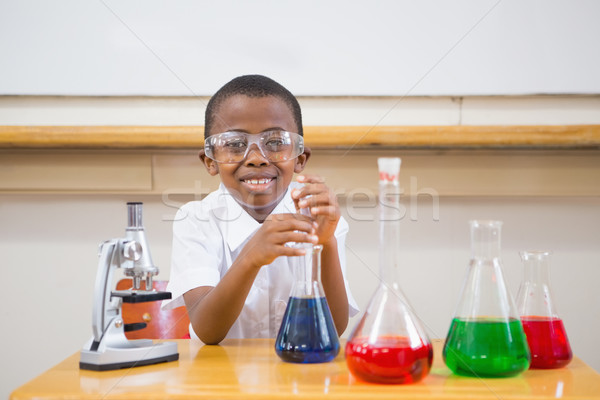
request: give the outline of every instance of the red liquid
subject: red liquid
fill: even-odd
[[[419,381],[428,374],[432,363],[433,353],[431,344],[423,344],[411,348],[407,337],[379,337],[376,343],[368,343],[368,338],[356,338],[346,344],[345,352],[347,365],[352,374],[365,381],[377,383],[410,383]]]
[[[572,352],[570,346],[562,320],[557,318],[530,316],[525,316],[521,318],[523,326],[531,352],[531,363],[530,368],[546,369],[555,368],[559,368],[567,365],[572,360]]]

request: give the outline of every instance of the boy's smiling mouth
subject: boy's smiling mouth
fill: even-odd
[[[276,181],[276,177],[260,176],[247,176],[240,179],[240,180],[248,190],[255,191],[259,191],[257,192],[268,190],[272,184]]]
[[[245,183],[253,185],[263,185],[268,183],[273,180],[273,178],[269,178],[267,179],[263,178],[261,179],[252,179],[244,180]]]

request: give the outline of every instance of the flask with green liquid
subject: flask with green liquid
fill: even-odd
[[[502,221],[470,221],[471,231],[471,260],[459,302],[447,336],[443,351],[443,356],[446,364],[455,374],[480,377],[507,377],[516,375],[528,369],[530,361],[530,352],[519,315],[504,281],[500,256],[500,237]]]

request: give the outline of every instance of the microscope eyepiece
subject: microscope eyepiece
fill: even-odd
[[[143,229],[142,218],[142,209],[143,203],[139,202],[127,202],[128,216],[128,224],[127,229],[133,228],[136,229]]]

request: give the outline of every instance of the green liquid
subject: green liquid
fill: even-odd
[[[517,375],[529,367],[530,355],[526,339],[521,322],[516,319],[503,320],[495,319],[460,319],[456,318],[452,321],[443,351],[443,355],[446,365],[455,373],[460,375],[484,377],[505,377]]]

